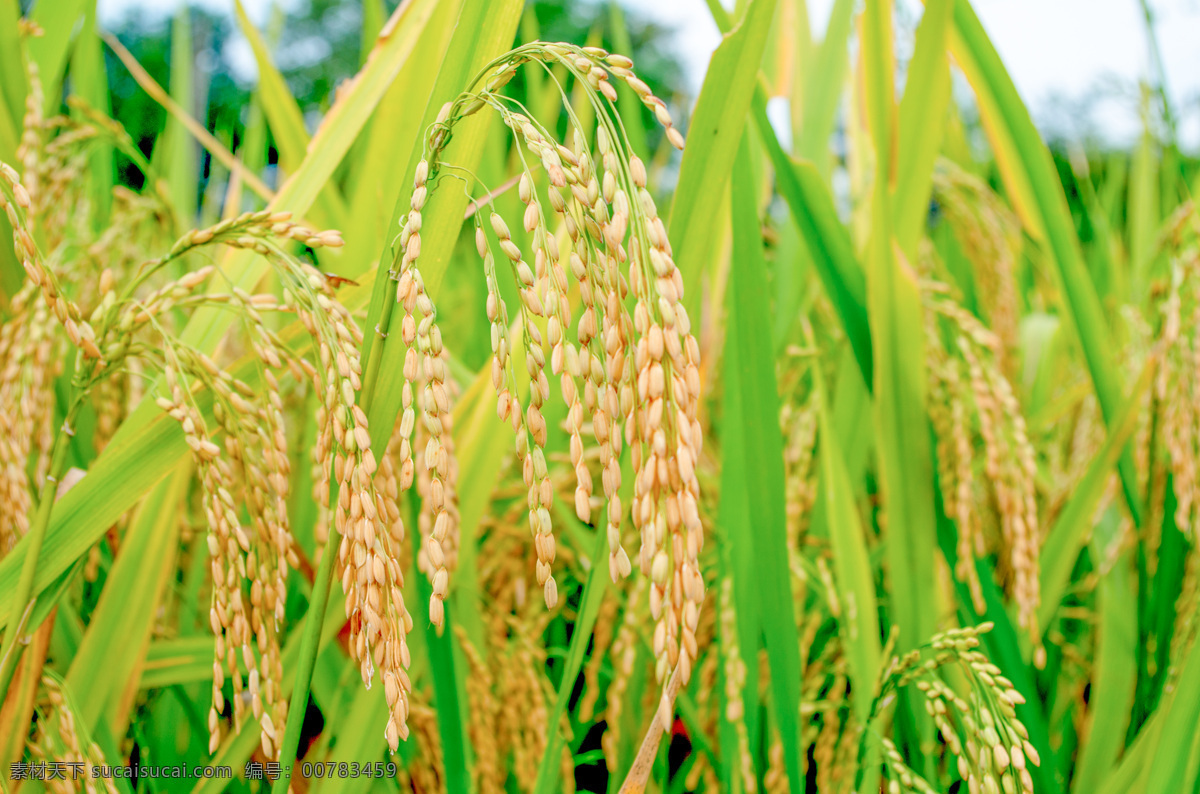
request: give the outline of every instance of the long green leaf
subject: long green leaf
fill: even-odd
[[[326,760],[332,763],[372,763],[384,757],[387,751],[386,740],[380,726],[386,724],[389,712],[384,692],[378,687],[369,690],[360,687],[354,698],[350,711],[338,722],[339,728],[333,738],[334,745]],[[354,790],[362,783],[347,777],[331,776],[325,779],[313,781],[315,790],[325,794]]]
[[[139,685],[141,689],[163,688],[174,685],[208,681],[212,681],[212,663],[214,656],[214,639],[210,636],[196,636],[184,638],[151,641],[141,668]]]
[[[363,173],[350,193],[350,210],[343,227],[347,243],[343,253],[345,275],[353,278],[376,265],[382,241],[392,239],[399,230],[391,226],[393,209],[402,198],[407,200],[411,187],[411,174],[400,176],[422,144],[423,113],[415,112],[416,107],[427,101],[442,70],[430,67],[452,54],[451,37],[458,34],[460,47],[466,31],[457,32],[456,27],[463,4],[462,0],[442,0],[438,5],[414,51],[413,56],[401,70],[381,101],[371,125],[360,141]],[[396,174],[396,178],[379,178],[378,174]]]
[[[718,224],[718,212],[725,187],[728,183],[756,83],[769,28],[777,0],[750,0],[741,23],[731,31],[713,54],[689,129],[690,144],[685,147],[670,217],[669,235],[677,263],[688,288],[685,299],[687,311],[698,318],[700,275],[711,260],[713,230]]]
[[[1147,288],[1150,266],[1155,254],[1160,221],[1159,212],[1160,195],[1159,178],[1161,163],[1156,153],[1147,109],[1143,100],[1144,129],[1140,142],[1133,155],[1130,173],[1130,186],[1127,210],[1129,217],[1128,229],[1129,233],[1130,281],[1137,297],[1143,296]]]
[[[168,114],[164,133],[158,145],[166,149],[159,171],[166,176],[172,204],[182,232],[195,224],[197,205],[196,187],[199,175],[196,145],[181,122],[174,115]],[[191,8],[186,5],[181,5],[171,26],[171,52],[170,93],[173,100],[189,113],[194,114],[196,110],[193,80],[193,40],[190,20]]]
[[[160,412],[141,428],[117,435],[89,470],[89,474],[56,503],[40,555],[33,591],[36,595],[45,590],[78,559],[149,489],[170,472],[189,452],[176,422]],[[27,546],[26,538],[0,562],[0,625],[13,620],[16,583]]]
[[[1200,718],[1200,643],[1193,643],[1187,650],[1179,664],[1179,675],[1171,701],[1164,704],[1162,731],[1159,735],[1156,747],[1152,751],[1146,788],[1146,792],[1169,792],[1182,791],[1196,725]]]
[[[65,678],[76,693],[79,712],[89,726],[96,726],[102,721],[116,735],[122,735],[126,726],[122,724],[137,691],[141,666],[148,649],[160,601],[167,592],[168,579],[174,574],[179,527],[178,509],[192,471],[186,462],[155,488],[135,513],[82,640]]]
[[[70,39],[80,19],[84,14],[88,0],[60,0],[56,2],[41,2],[34,4],[31,17],[42,29],[43,35],[25,40],[29,58],[37,65],[44,90],[44,110],[48,115],[58,108],[60,89],[68,59]]]
[[[1157,359],[1150,357],[1125,404],[1111,423],[1107,438],[1099,451],[1092,459],[1083,477],[1073,490],[1070,499],[1047,534],[1039,559],[1041,603],[1038,620],[1043,629],[1048,628],[1071,578],[1071,573],[1089,530],[1112,469],[1136,428],[1141,400],[1153,382]]]
[[[1121,716],[1130,714],[1135,687],[1137,627],[1136,596],[1129,578],[1131,555],[1127,552],[1108,560],[1118,521],[1110,512],[1108,522],[1102,521],[1093,544],[1095,556],[1102,566],[1096,604],[1099,617],[1098,644],[1088,706],[1090,722],[1071,789],[1079,794],[1097,791],[1116,766],[1116,759],[1123,748],[1128,721]],[[1099,537],[1106,522],[1109,529],[1104,538]]]
[[[1145,792],[1152,759],[1159,742],[1165,721],[1166,707],[1173,699],[1173,695],[1168,694],[1162,707],[1152,715],[1143,727],[1133,744],[1129,746],[1098,792],[1098,794],[1125,794],[1131,792]]]
[[[864,271],[856,256],[848,233],[838,216],[831,193],[812,164],[793,162],[780,145],[767,117],[765,93],[760,86],[756,90],[753,111],[757,129],[775,169],[776,185],[800,231],[826,293],[833,304],[854,352],[855,358],[866,383],[873,387],[874,360],[867,310],[867,291]]]
[[[887,553],[894,622],[900,627],[900,650],[911,650],[931,636],[935,612],[927,582],[932,581],[935,529],[932,488],[933,470],[926,415],[925,345],[921,303],[914,273],[898,257],[891,238],[888,180],[891,173],[894,107],[891,60],[891,10],[879,0],[871,0],[864,15],[864,55],[868,118],[876,154],[876,178],[872,210],[872,233],[869,249],[868,303],[875,360],[874,408],[887,530]]]
[[[927,418],[925,345],[923,311],[916,276],[893,239],[891,196],[895,182],[896,110],[894,97],[891,5],[880,0],[868,0],[862,19],[862,81],[867,127],[874,156],[868,247],[868,305],[874,361],[873,412],[886,532],[885,554],[889,586],[891,623],[898,628],[898,650],[906,652],[927,641],[933,632],[937,610],[934,591],[927,585],[933,580],[936,531],[933,488],[934,470]],[[902,692],[898,710],[899,742],[918,771],[923,770],[918,753],[932,738],[932,723],[925,714],[909,705],[910,693]]]
[[[386,10],[383,0],[364,0],[362,7],[363,18],[362,25],[362,42],[359,67],[364,64],[373,45],[383,26],[387,16]]]
[[[786,527],[782,438],[779,429],[779,404],[771,340],[766,273],[748,139],[739,148],[733,178],[734,267],[730,275],[729,316],[726,325],[726,389],[738,391],[741,413],[727,416],[727,431],[722,434],[723,441],[743,444],[744,473],[749,523],[742,531],[750,533],[755,562],[754,585],[758,592],[758,613],[772,673],[776,720],[780,733],[791,790],[804,791],[799,718],[799,685],[802,667],[791,591]],[[752,659],[750,646],[742,650]]]
[[[249,43],[256,62],[258,77],[258,94],[278,151],[280,165],[287,172],[293,172],[304,159],[309,140],[300,106],[288,88],[285,80],[274,64],[267,43],[247,15],[242,0],[235,0],[234,9],[239,28]]]
[[[901,249],[910,261],[915,259],[932,188],[933,167],[940,147],[951,86],[947,47],[948,31],[954,0],[928,0],[917,32],[913,58],[908,70],[904,94],[899,107],[897,174],[892,200],[895,235]]]
[[[722,421],[720,432],[722,465],[717,519],[721,541],[719,547],[722,577],[732,579],[732,600],[736,618],[735,637],[721,640],[722,644],[737,642],[742,662],[757,657],[762,635],[759,599],[755,588],[757,564],[754,527],[751,516],[749,485],[749,444],[742,426],[747,412],[743,405],[743,389],[731,388],[723,390]],[[741,700],[748,747],[759,747],[760,741],[758,667],[746,663]],[[725,370],[727,374],[741,374],[736,372],[739,326],[734,322],[726,322]],[[741,779],[740,762],[725,757],[724,779]],[[756,776],[761,777],[764,771],[760,753],[753,753]],[[722,720],[723,734],[736,735],[736,728]]]
[[[788,205],[828,297],[833,302],[867,385],[873,384],[871,340],[866,308],[866,289],[863,269],[856,258],[851,240],[840,220],[829,189],[812,163],[793,161],[782,147],[767,115],[767,94],[761,78],[754,90],[752,110],[756,128],[774,167],[778,191]],[[730,25],[728,14],[717,0],[709,0],[709,8],[719,29],[726,32]]]
[[[0,0],[0,157],[9,158],[16,149],[21,119],[24,113],[27,88],[25,71],[21,56],[22,48],[19,31],[20,9],[19,0]],[[12,150],[6,148],[10,142]]]
[[[805,75],[805,93],[802,122],[795,133],[795,151],[798,156],[812,161],[819,174],[827,180],[831,169],[831,140],[849,65],[848,45],[856,3],[852,0],[834,0],[824,38],[817,52],[810,72]]]
[[[469,641],[477,648],[484,648],[484,615],[487,607],[477,577],[477,560],[480,525],[503,471],[503,462],[513,441],[507,426],[496,419],[494,410],[496,395],[491,382],[490,367],[484,367],[455,409],[456,448],[460,464],[458,486],[460,519],[459,562],[451,597],[459,623],[466,630]]]
[[[82,98],[88,105],[105,114],[111,113],[110,100],[101,42],[95,32],[96,22],[94,5],[88,7],[83,25],[71,57],[71,79],[72,93]],[[114,154],[112,144],[98,141],[89,156],[90,198],[93,205],[92,227],[99,231],[107,228],[114,182]],[[5,68],[0,64],[0,72]]]
[[[291,93],[282,75],[274,65],[266,42],[248,17],[240,0],[235,0],[235,10],[240,29],[249,42],[256,61],[259,82],[257,94],[279,153],[279,163],[284,172],[290,174],[304,162],[310,144],[310,140],[299,105]],[[314,222],[344,230],[350,216],[336,184],[330,182],[324,186],[315,200],[312,215]]]
[[[470,745],[466,724],[468,709],[461,668],[463,654],[458,650],[454,629],[454,616],[452,607],[445,610],[443,627],[439,629],[427,620],[423,621],[429,662],[433,673],[433,692],[438,715],[438,730],[441,740],[447,789],[453,791],[468,791],[470,776],[469,768]],[[432,593],[432,587],[427,577],[413,570],[417,583],[418,604],[428,604]],[[419,533],[412,533],[414,561],[422,540]]]
[[[275,781],[272,790],[276,794],[285,794],[289,787],[288,779],[293,773],[305,716],[308,710],[312,675],[321,642],[322,626],[326,620],[331,592],[334,586],[335,555],[332,551],[338,544],[340,537],[337,530],[331,526],[329,532],[328,543],[314,578],[312,593],[306,614],[307,625],[304,631],[299,633],[300,642],[289,712],[282,739],[279,743],[279,760],[286,774]]]
[[[866,725],[876,692],[862,684],[877,679],[882,655],[878,614],[873,574],[863,528],[854,499],[853,490],[829,409],[824,387],[818,386],[820,453],[819,498],[824,503],[823,511],[833,552],[836,581],[843,611],[841,621],[846,629],[843,639],[848,651],[847,655],[852,680],[859,683],[852,690],[853,709],[860,725]]]

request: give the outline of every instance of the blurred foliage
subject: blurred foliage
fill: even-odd
[[[331,103],[337,86],[356,72],[365,54],[362,41],[363,5],[355,0],[303,0],[287,7],[285,16],[273,4],[266,33],[269,41],[275,40],[273,56],[312,131]],[[207,6],[188,5],[192,28],[195,106],[189,109],[212,133],[235,149],[242,139],[255,81],[253,59],[229,14],[214,13]],[[615,50],[611,9],[607,2],[576,2],[572,0],[529,0],[518,40],[529,39],[528,32],[545,41],[594,41]],[[161,86],[169,85],[171,54],[171,15],[148,4],[129,7],[109,29]],[[145,93],[109,49],[104,50],[112,114],[126,129],[148,158],[166,123],[166,111]],[[684,91],[683,71],[673,48],[661,46],[671,32],[632,9],[623,9],[633,58],[639,65],[639,74],[658,96],[673,97]],[[118,157],[119,182],[138,187],[142,178],[126,157]],[[514,97],[526,100],[525,76],[519,74],[511,90]],[[653,115],[643,107],[644,126],[653,127]],[[209,156],[204,152],[203,178],[209,174]],[[278,156],[272,145],[268,162],[274,165]],[[389,14],[397,3],[388,1],[386,10]]]

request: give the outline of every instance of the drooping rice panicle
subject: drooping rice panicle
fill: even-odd
[[[547,430],[542,408],[549,392],[545,368],[548,341],[552,373],[561,376],[577,479],[576,512],[590,519],[591,474],[583,466],[583,418],[590,412],[594,437],[601,450],[612,578],[628,574],[631,566],[622,547],[619,455],[623,444],[630,446],[636,476],[631,519],[642,535],[641,569],[651,577],[650,604],[656,623],[654,642],[659,682],[678,665],[686,683],[697,655],[695,632],[705,591],[697,557],[703,544],[695,469],[703,438],[698,422],[700,353],[682,302],[683,286],[664,227],[646,184],[645,166],[628,149],[620,128],[603,104],[611,101],[610,73],[625,81],[655,113],[673,144],[683,144],[664,105],[631,73],[629,60],[594,49],[540,44],[519,48],[490,66],[472,83],[481,89],[464,93],[443,108],[429,133],[398,242],[403,250],[396,270],[397,300],[405,306],[400,328],[406,345],[404,418],[412,408],[408,386],[423,377],[416,351],[440,353],[440,334],[417,265],[421,249],[422,212],[437,177],[455,167],[441,160],[455,123],[486,107],[495,111],[513,135],[522,166],[517,192],[525,208],[522,223],[534,246],[532,268],[500,215],[492,211],[487,221],[501,251],[496,258],[484,227],[477,225],[476,239],[488,286],[487,312],[492,334],[492,371],[500,418],[512,421],[528,497],[529,523],[537,552],[536,577],[548,607],[557,604],[557,585],[551,569],[556,550],[550,514],[553,496],[545,455]],[[522,108],[499,93],[521,63],[533,60],[560,64],[599,94],[592,100],[598,111],[595,154],[589,149],[576,119],[569,124],[571,146],[555,142],[552,134]],[[498,291],[499,261],[506,261],[520,298],[519,317],[529,396],[524,406],[517,396],[516,371],[508,336],[509,313]],[[555,235],[550,231],[526,152],[543,169],[548,198],[570,241],[566,267]],[[564,338],[571,316],[566,302],[568,269],[578,283],[584,308],[579,320],[577,346]],[[436,626],[442,621],[445,578],[431,548],[426,550],[436,577],[429,615]],[[669,704],[664,697],[661,720],[666,721]],[[634,299],[634,312],[626,310],[625,297]],[[426,400],[424,409],[446,407]]]

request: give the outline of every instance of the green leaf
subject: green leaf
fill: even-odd
[[[685,297],[685,305],[689,313],[698,321],[700,276],[712,259],[712,241],[723,191],[728,183],[756,83],[769,28],[777,0],[750,0],[741,23],[727,35],[712,57],[688,130],[689,142],[684,151],[670,216],[669,234],[676,261],[688,290]]]
[[[873,384],[873,355],[867,309],[867,291],[863,268],[856,258],[848,232],[839,219],[832,195],[812,163],[798,163],[790,159],[779,143],[767,117],[765,93],[760,86],[756,89],[753,110],[756,126],[775,170],[776,188],[784,199],[799,229],[827,296],[833,304],[854,352],[855,358],[867,384]]]
[[[249,43],[256,62],[258,77],[257,89],[279,156],[280,166],[288,173],[293,172],[304,159],[310,140],[299,105],[289,89],[283,77],[274,64],[267,44],[248,16],[241,0],[235,0],[234,9],[239,28]]]
[[[748,479],[748,444],[742,426],[746,412],[741,388],[724,389],[720,433],[722,462],[717,520],[720,541],[718,547],[721,563],[721,578],[732,580],[732,599],[736,621],[733,638],[721,642],[736,642],[743,663],[757,656],[761,642],[761,621],[756,590],[757,568]],[[741,698],[748,747],[760,747],[758,666],[746,663]],[[736,358],[738,327],[734,322],[726,322],[725,372],[729,374],[737,363]],[[722,780],[741,781],[740,763],[728,757],[731,753],[725,753]],[[736,738],[735,728],[729,720],[722,720],[722,746],[728,737]],[[761,778],[764,772],[761,754],[752,752],[756,776]],[[723,703],[728,694],[722,686]],[[721,675],[726,671],[722,664]]]
[[[839,218],[830,192],[817,169],[809,162],[798,163],[791,159],[781,146],[767,115],[767,95],[761,78],[754,90],[752,109],[755,124],[775,171],[777,190],[787,203],[828,297],[832,301],[849,339],[867,384],[872,384],[872,353],[866,307],[866,290],[863,269],[856,258],[850,238]],[[709,0],[709,8],[719,29],[728,31],[730,23],[727,13],[717,0]]]
[[[1150,752],[1149,773],[1145,790],[1149,792],[1171,792],[1183,790],[1196,725],[1200,718],[1200,644],[1192,643],[1178,663],[1179,675],[1170,703],[1162,703],[1162,729],[1155,745]]]
[[[1128,552],[1113,554],[1112,547],[1119,520],[1111,510],[1097,527],[1093,543],[1093,557],[1102,566],[1096,596],[1096,609],[1099,619],[1095,664],[1088,701],[1089,726],[1079,756],[1071,790],[1080,794],[1099,791],[1104,780],[1110,776],[1116,766],[1116,760],[1124,746],[1124,740],[1133,701],[1136,677],[1136,652],[1137,634],[1136,593],[1129,576],[1132,555]]]
[[[42,29],[43,35],[26,39],[26,46],[29,57],[37,65],[44,92],[44,110],[49,116],[59,107],[62,80],[67,63],[69,44],[77,24],[84,13],[88,0],[58,0],[54,2],[40,2],[33,5],[31,17]]]
[[[485,647],[484,620],[487,607],[478,579],[477,555],[481,521],[486,512],[503,470],[503,462],[513,441],[508,427],[495,416],[496,393],[491,381],[490,367],[485,366],[455,408],[455,435],[457,455],[460,467],[457,492],[459,496],[459,561],[451,596],[459,624],[463,626],[472,645],[479,650]]]
[[[433,693],[438,715],[437,724],[441,740],[447,789],[451,791],[468,791],[470,778],[469,763],[470,744],[466,726],[467,705],[461,670],[463,662],[454,633],[454,616],[451,609],[445,609],[444,624],[440,630],[427,620],[422,620],[430,666],[433,671]],[[428,579],[414,568],[413,573],[416,579],[419,605],[427,605],[432,594],[432,587]],[[419,550],[421,539],[419,531],[412,534],[414,561]],[[411,526],[417,526],[415,515]]]
[[[95,32],[95,6],[89,6],[86,13],[84,23],[73,51],[70,70],[72,93],[86,101],[88,105],[105,114],[111,114],[108,86],[101,43]],[[114,156],[112,144],[97,140],[89,156],[90,198],[94,207],[92,219],[93,229],[99,232],[107,228],[114,181]],[[0,75],[5,67],[0,64]]]
[[[211,636],[199,635],[191,637],[151,641],[142,665],[139,687],[143,689],[165,688],[174,685],[212,681],[212,663],[214,656],[214,640]]]
[[[898,652],[907,652],[927,641],[933,632],[938,611],[933,588],[936,529],[933,489],[934,471],[926,404],[927,383],[923,310],[916,277],[893,238],[890,197],[895,177],[894,147],[896,142],[891,5],[880,0],[869,0],[862,18],[862,79],[869,143],[874,152],[874,175],[869,209],[871,226],[868,241],[868,307],[874,363],[873,412],[886,541],[885,546],[890,599],[889,619],[899,629]],[[910,693],[902,692],[898,711],[899,743],[919,772],[923,770],[920,756],[914,757],[932,738],[933,724],[924,713],[909,706]]]
[[[901,249],[910,261],[915,259],[928,211],[934,165],[940,147],[951,86],[947,47],[948,29],[955,0],[928,0],[917,32],[913,57],[908,69],[904,93],[899,109],[897,176],[892,198],[895,235]]]
[[[1156,154],[1151,130],[1146,126],[1132,158],[1128,204],[1127,210],[1129,218],[1128,227],[1131,283],[1137,296],[1144,296],[1148,285],[1150,265],[1154,257],[1160,220],[1159,205],[1160,198],[1159,179],[1161,164]],[[1145,117],[1148,111],[1143,100],[1143,118],[1146,125],[1150,123]]]
[[[824,38],[816,53],[812,67],[805,77],[804,101],[802,122],[795,132],[795,151],[798,156],[810,160],[823,178],[828,180],[831,169],[831,156],[830,145],[840,102],[845,85],[849,61],[848,45],[856,3],[852,0],[834,0]]]
[[[22,40],[19,34],[19,22],[21,15],[19,0],[0,0],[0,159],[11,159],[18,143],[27,90],[25,68],[22,62]]]
[[[365,688],[359,687],[349,711],[335,723],[338,727],[333,739],[333,749],[323,760],[334,763],[351,762],[370,763],[384,758],[388,748],[382,727],[386,723],[389,713],[386,699],[381,687]],[[323,780],[312,781],[316,790],[323,794],[357,790],[361,783],[348,777],[331,776]]]
[[[1039,557],[1041,603],[1037,622],[1044,630],[1048,627],[1070,582],[1071,572],[1093,522],[1093,518],[1108,481],[1112,469],[1136,428],[1142,399],[1153,382],[1157,359],[1151,356],[1147,361],[1137,382],[1121,411],[1113,420],[1103,446],[1091,460],[1084,475],[1074,488],[1066,505],[1048,532]]]
[[[39,559],[33,593],[40,594],[68,569],[145,493],[174,469],[175,465],[186,457],[189,451],[177,423],[151,404],[156,413],[142,427],[119,433],[91,466],[87,475],[55,504]],[[28,544],[28,535],[0,563],[0,624],[6,624],[13,619],[16,584]]]
[[[293,657],[296,670],[290,697],[290,708],[282,739],[278,744],[278,758],[285,773],[274,782],[272,789],[276,794],[285,794],[289,787],[288,778],[296,772],[295,766],[302,729],[310,698],[312,674],[322,642],[325,625],[331,618],[340,624],[342,616],[328,608],[334,586],[335,555],[331,550],[337,546],[340,538],[337,530],[331,526],[326,549],[314,578],[311,596],[305,615],[306,625],[303,631],[295,632],[289,645],[298,645],[298,650]]]
[[[734,262],[729,284],[729,316],[726,323],[725,366],[727,400],[722,439],[727,455],[732,448],[732,461],[742,462],[747,524],[725,528],[734,543],[748,543],[753,550],[752,579],[743,578],[743,586],[758,590],[757,613],[771,669],[776,721],[779,728],[791,790],[804,791],[799,719],[799,685],[802,671],[791,587],[786,527],[782,438],[779,428],[779,403],[769,317],[769,299],[756,188],[753,182],[748,141],[744,139],[738,151],[732,184]],[[741,648],[745,658],[752,661],[757,643]],[[736,393],[733,406],[729,404],[729,393]],[[740,571],[735,569],[735,589]]]
[[[199,176],[196,143],[191,139],[183,125],[175,116],[168,114],[163,135],[156,146],[156,160],[159,147],[166,147],[160,170],[167,179],[169,194],[180,226],[179,233],[192,227],[196,221],[197,203],[196,188]],[[193,40],[190,21],[191,7],[181,4],[171,25],[171,51],[170,92],[172,100],[189,113],[195,113],[195,101],[193,83]]]
[[[310,140],[299,105],[291,93],[282,75],[274,65],[267,45],[258,30],[249,19],[240,0],[235,0],[236,17],[241,31],[249,43],[256,61],[259,82],[257,93],[279,154],[280,167],[287,174],[293,173],[305,159],[310,144]],[[314,220],[321,224],[345,230],[348,212],[335,183],[325,185],[316,201]]]
[[[71,662],[65,679],[77,694],[76,700],[80,715],[92,728],[102,723],[115,735],[124,735],[125,723],[138,689],[140,669],[150,644],[160,601],[169,593],[168,583],[174,576],[180,524],[178,514],[192,471],[189,462],[184,462],[154,489],[134,514],[81,643]]]
[[[891,174],[894,106],[892,82],[890,7],[877,0],[870,0],[863,21],[864,74],[868,116],[876,157],[876,170],[869,251],[868,302],[875,363],[874,378],[874,413],[887,535],[886,544],[893,620],[900,630],[899,650],[913,649],[931,636],[936,610],[928,584],[932,580],[935,533],[932,486],[933,469],[926,410],[925,344],[921,302],[915,274],[900,257],[892,242],[887,177]]]
[[[451,0],[439,3],[414,51],[413,56],[400,71],[381,101],[370,126],[358,143],[362,174],[349,192],[350,210],[343,231],[347,241],[341,258],[346,262],[345,275],[352,278],[377,265],[381,241],[390,242],[399,230],[393,223],[393,208],[410,194],[412,173],[401,176],[420,149],[424,130],[422,113],[414,112],[416,107],[428,100],[441,71],[431,67],[453,51],[450,45],[463,4],[462,0]],[[395,174],[395,178],[378,178],[379,174]],[[458,33],[460,46],[465,32]]]
[[[362,25],[362,41],[359,66],[364,65],[373,45],[381,30],[387,17],[386,9],[383,0],[363,0],[362,7],[363,20]]]
[[[1167,702],[1148,719],[1133,744],[1129,746],[1098,792],[1100,794],[1124,794],[1147,791],[1146,781],[1150,771],[1150,764],[1159,742],[1165,721],[1166,707],[1173,699],[1173,695],[1169,694],[1163,699]]]
[[[842,640],[846,646],[851,680],[856,683],[851,692],[853,708],[860,725],[867,725],[876,692],[864,684],[877,679],[881,663],[880,630],[873,572],[862,526],[854,498],[854,493],[828,406],[824,387],[822,383],[817,388],[819,405],[820,468],[818,497],[823,503],[823,511],[818,510],[825,518],[833,553],[835,577],[843,614],[839,620],[843,627]],[[819,372],[814,367],[814,374],[820,384]]]
[[[228,766],[235,770],[235,774],[240,774],[245,764],[260,745],[260,724],[251,714],[243,722],[240,730],[232,735],[220,746],[210,762],[212,767]],[[192,794],[220,794],[229,788],[231,781],[214,778],[200,779],[192,788]]]

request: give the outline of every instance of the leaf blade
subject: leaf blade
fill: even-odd
[[[710,260],[711,240],[723,192],[729,181],[753,93],[777,0],[750,0],[740,24],[729,32],[713,54],[689,129],[690,144],[685,148],[680,168],[680,177],[670,213],[669,237],[685,284],[690,287],[685,296],[685,305],[689,313],[698,317],[700,276]]]

